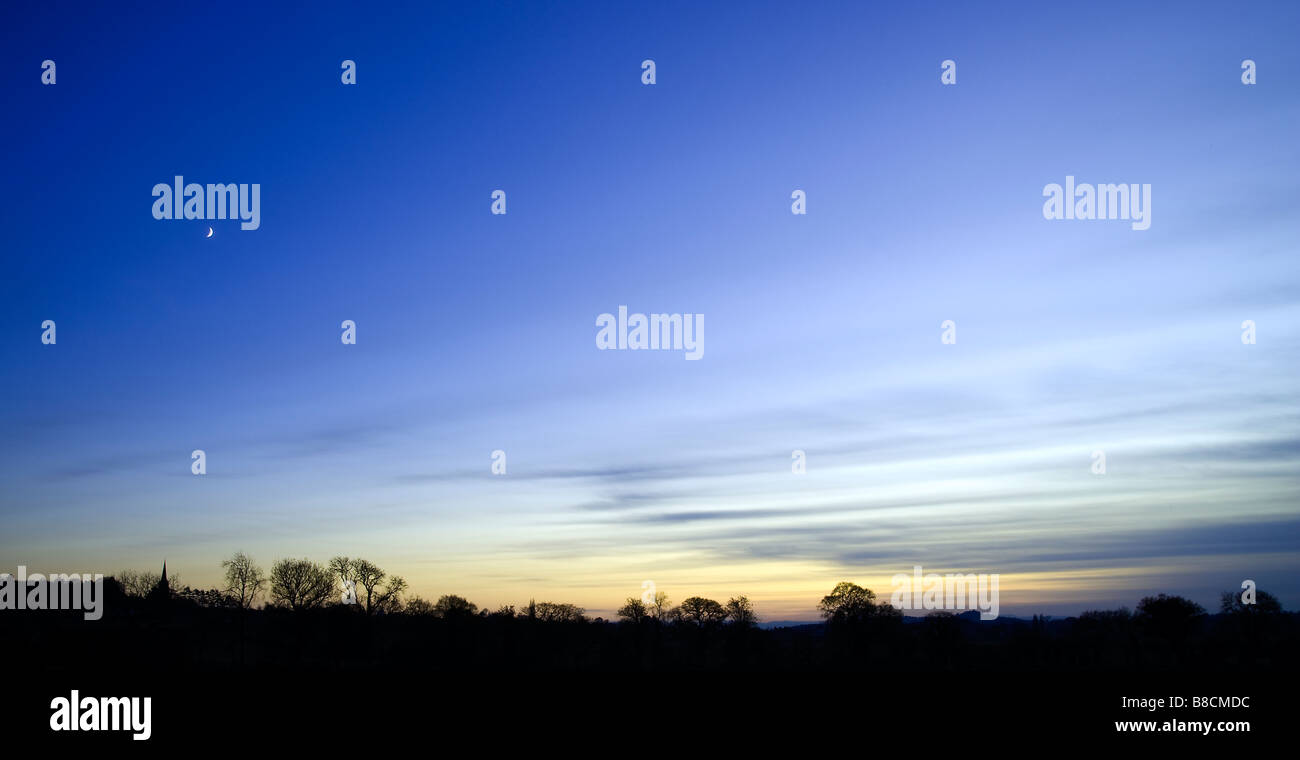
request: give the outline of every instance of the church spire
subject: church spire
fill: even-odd
[[[166,602],[170,600],[171,596],[170,584],[167,575],[166,561],[164,560],[161,576],[158,582],[148,595],[151,600],[162,602]]]

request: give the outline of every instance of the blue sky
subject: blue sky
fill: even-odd
[[[1003,614],[1066,614],[1170,590],[1207,604],[1249,577],[1293,607],[1300,603],[1300,447],[1297,144],[1300,9],[1289,3],[1043,9],[1040,4],[877,6],[872,4],[490,3],[366,9],[347,4],[141,9],[22,4],[3,10],[4,278],[0,286],[0,565],[109,572],[168,561],[189,583],[216,584],[220,559],[242,548],[267,566],[278,556],[362,555],[405,576],[421,596],[460,593],[485,606],[548,598],[606,613],[650,579],[673,597],[748,594],[767,618],[812,617],[816,599],[847,578],[887,593],[889,576],[912,569],[1001,573]],[[152,219],[150,188],[180,173],[187,181],[261,183],[261,228]],[[626,303],[631,311],[705,314],[705,355],[595,350],[595,317]],[[1121,221],[1044,221],[1042,188],[1069,175],[1081,182],[1152,184],[1152,228],[1140,233]],[[208,475],[190,475],[190,450],[207,451]],[[507,451],[508,475],[488,474],[493,449]],[[341,320],[357,321],[358,345],[339,343]],[[957,85],[939,84],[942,60],[958,62]],[[40,344],[43,319],[57,320],[58,345]],[[357,85],[340,84],[341,60],[357,61]],[[794,188],[808,193],[807,216],[789,213]],[[508,214],[490,214],[491,191],[508,192]],[[1258,85],[1240,83],[1244,58],[1258,62]],[[56,86],[39,83],[44,58],[58,63]],[[789,472],[793,449],[807,451],[807,475]],[[939,324],[956,320],[958,343],[941,345]],[[656,60],[657,84],[642,86],[640,62]],[[1241,344],[1244,319],[1257,322],[1258,344]],[[1108,456],[1105,476],[1089,471],[1097,449]]]

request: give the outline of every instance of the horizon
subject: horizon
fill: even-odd
[[[1185,596],[1215,613],[1220,595],[1251,579],[1290,610],[1300,609],[1300,280],[1294,39],[1300,5],[1275,4],[1245,12],[1203,1],[1181,6],[1179,34],[1151,36],[1160,8],[1125,8],[1127,23],[1036,6],[875,8],[840,2],[799,10],[764,2],[740,12],[673,2],[636,12],[584,2],[558,7],[435,7],[399,2],[376,18],[356,19],[344,4],[259,8],[256,29],[233,9],[31,8],[22,25],[4,24],[3,70],[10,181],[2,189],[10,236],[0,310],[0,481],[0,569],[104,573],[167,567],[193,588],[221,587],[221,561],[244,550],[266,570],[280,558],[363,557],[410,582],[410,596],[460,595],[487,609],[534,599],[572,603],[607,619],[648,580],[672,598],[748,596],[761,620],[817,622],[816,602],[847,579],[887,601],[897,572],[998,574],[1005,618],[1129,607],[1158,592]],[[180,176],[187,182],[258,185],[258,221],[154,218],[152,188]],[[700,315],[698,359],[677,350],[601,350],[602,315]],[[1144,186],[1144,226],[1115,219],[1045,219],[1045,187],[1077,183]],[[58,84],[41,85],[41,60],[57,60]],[[1242,86],[1240,62],[1258,61],[1258,84]],[[940,84],[944,60],[957,61],[957,85]],[[343,60],[356,61],[356,85],[339,81]],[[642,85],[642,60],[656,61],[657,82]],[[57,343],[41,343],[44,319],[57,322]],[[790,213],[795,190],[806,192],[807,214]],[[508,193],[507,214],[492,214],[497,189]]]

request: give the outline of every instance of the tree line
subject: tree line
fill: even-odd
[[[173,596],[202,606],[250,610],[262,599],[265,607],[301,611],[353,604],[369,615],[400,614],[446,618],[487,617],[521,617],[549,622],[581,622],[589,620],[584,608],[573,604],[531,600],[517,610],[514,605],[503,605],[494,610],[482,609],[462,596],[446,594],[431,602],[418,596],[408,596],[408,584],[403,577],[391,574],[367,559],[336,556],[323,565],[306,558],[288,558],[275,561],[269,573],[241,550],[222,562],[224,588],[216,589],[181,588],[176,573],[169,578]],[[724,624],[755,628],[759,620],[748,597],[741,595],[721,602],[695,595],[676,605],[672,605],[667,594],[661,591],[646,599],[629,597],[616,613],[621,620],[633,623],[652,622],[685,624],[700,628]],[[115,576],[128,596],[146,598],[157,588],[162,576],[150,571],[123,570]],[[345,589],[355,589],[355,599],[345,597]]]
[[[201,590],[184,588],[171,594],[201,606],[250,610],[263,598],[266,607],[298,611],[353,605],[367,615],[400,614],[455,619],[475,617],[525,618],[549,622],[588,622],[585,609],[573,604],[531,600],[517,610],[514,605],[503,605],[494,610],[482,609],[464,597],[448,593],[431,602],[418,596],[408,596],[408,582],[365,559],[336,556],[323,565],[308,559],[287,558],[275,561],[268,574],[242,550],[222,562],[225,588]],[[615,613],[621,621],[636,625],[650,623],[682,625],[701,629],[724,625],[752,629],[760,622],[749,599],[742,594],[722,602],[696,595],[673,606],[667,594],[660,591],[644,598],[628,597]],[[1086,628],[1111,628],[1130,623],[1141,623],[1175,638],[1208,613],[1202,606],[1183,597],[1160,594],[1142,598],[1132,613],[1128,609],[1084,611],[1077,618]],[[833,628],[853,628],[902,621],[903,611],[879,600],[871,590],[847,581],[838,583],[816,606],[822,618]],[[1245,603],[1237,592],[1222,592],[1219,614],[1252,616],[1283,613],[1280,602],[1266,591],[1257,589],[1253,603]],[[127,596],[146,597],[157,588],[161,577],[157,573],[127,570],[115,575]],[[925,617],[936,626],[956,616],[951,612],[935,611]],[[168,579],[173,590],[181,584],[175,573]],[[355,589],[355,597],[344,600],[344,588]]]

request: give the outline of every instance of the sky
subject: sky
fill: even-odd
[[[0,9],[0,142],[4,147],[0,303],[0,571],[105,572],[167,566],[188,585],[217,586],[221,560],[242,549],[267,568],[280,557],[362,556],[403,577],[420,597],[457,593],[485,607],[550,599],[606,616],[650,581],[672,598],[749,596],[764,619],[815,619],[817,599],[846,579],[888,596],[894,573],[999,573],[1002,615],[1074,614],[1168,591],[1217,609],[1218,595],[1251,578],[1293,610],[1300,605],[1300,269],[1296,126],[1300,121],[1300,7],[1293,3],[1058,6],[1029,3],[692,3],[222,4],[209,8],[21,2]],[[704,357],[688,362],[681,351],[598,350],[596,318],[624,304],[630,312],[704,314]],[[1079,182],[1151,184],[1151,229],[1136,231],[1125,221],[1044,219],[1043,188],[1070,175]],[[261,184],[261,222],[154,219],[152,188],[179,175],[187,182]],[[1241,83],[1243,59],[1257,62],[1257,84]],[[940,83],[942,61],[956,61],[956,85]],[[341,83],[341,61],[356,61],[356,85]],[[206,452],[207,474],[191,474],[192,450]],[[356,345],[340,342],[342,320],[356,322]],[[57,344],[42,344],[42,321],[56,321]],[[41,84],[44,59],[57,62],[56,84]],[[490,212],[496,189],[507,192],[507,214]],[[805,191],[807,214],[791,214],[793,191]],[[491,473],[492,451],[506,452],[506,474]],[[643,60],[655,60],[656,83],[642,84]],[[793,451],[806,452],[806,473],[792,473]],[[943,321],[956,323],[956,343],[942,343]],[[1256,343],[1242,343],[1243,321],[1256,323]]]

